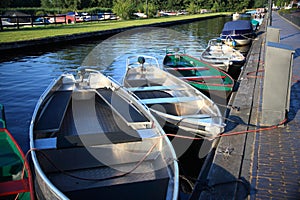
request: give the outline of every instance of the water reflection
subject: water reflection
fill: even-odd
[[[133,55],[147,55],[156,57],[161,65],[162,61],[165,55],[166,47],[172,45],[184,46],[189,54],[200,57],[200,52],[197,50],[201,48],[201,46],[197,40],[193,37],[189,35],[183,34],[177,31],[171,29],[161,28],[138,28],[118,34],[102,42],[93,49],[90,53],[85,59],[82,64],[84,66],[101,66],[97,69],[103,70],[108,75],[113,76],[116,80],[120,80],[124,73],[126,68],[126,57]]]

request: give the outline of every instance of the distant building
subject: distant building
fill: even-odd
[[[4,14],[5,17],[7,17],[9,22],[13,23],[17,23],[17,18],[18,16],[19,23],[23,23],[30,22],[31,18],[31,16],[25,13],[24,13],[17,11],[6,11]]]

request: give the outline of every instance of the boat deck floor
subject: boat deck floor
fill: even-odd
[[[167,168],[163,168],[154,171],[153,166],[151,162],[143,162],[139,167],[143,169],[143,173],[127,173],[114,168],[114,166],[110,167],[103,167],[80,170],[81,171],[71,171],[66,174],[58,173],[49,175],[50,180],[70,199],[92,199],[100,195],[103,199],[118,199],[122,196],[122,199],[165,199],[168,190],[169,178]],[[121,166],[126,168],[126,169],[134,167],[135,163],[125,166]],[[121,168],[117,166],[117,168]]]
[[[163,91],[135,91],[134,94],[138,96],[141,99],[151,99],[162,98],[166,98],[173,97],[170,93]],[[161,103],[160,106],[158,106],[154,104],[148,104],[147,106],[150,108],[154,106],[155,106],[155,110],[156,110],[167,113],[172,115],[179,116],[180,114],[180,113],[177,106],[173,103]]]

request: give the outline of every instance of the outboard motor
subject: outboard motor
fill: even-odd
[[[142,65],[142,71],[143,71],[147,70],[144,68],[145,58],[143,56],[139,56],[141,57],[138,57],[138,63]]]

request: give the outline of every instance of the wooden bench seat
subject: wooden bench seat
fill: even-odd
[[[181,79],[188,80],[195,80],[210,79],[223,79],[227,77],[223,76],[196,76],[194,77],[180,77]]]
[[[175,85],[176,86],[151,86],[139,87],[135,87],[129,88],[127,89],[133,92],[140,91],[147,91],[162,90],[181,90],[186,88],[180,87],[179,87]]]
[[[196,97],[168,97],[166,98],[157,98],[145,99],[141,99],[140,101],[145,104],[156,104],[171,103],[175,103],[186,102],[198,100],[200,99]]]
[[[165,69],[172,71],[170,70],[181,71],[187,71],[192,70],[203,71],[211,69],[207,67],[170,67]]]
[[[27,178],[20,180],[7,181],[5,182],[0,182],[0,197],[5,196],[13,195],[25,192],[30,192],[29,182]],[[2,199],[1,197],[0,199]]]

